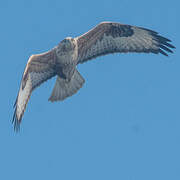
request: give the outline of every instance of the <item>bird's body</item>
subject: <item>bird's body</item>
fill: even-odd
[[[32,55],[29,59],[23,75],[21,83],[19,92],[15,104],[15,110],[13,120],[15,129],[18,129],[23,115],[28,101],[33,90],[41,84],[52,77],[57,75],[57,79],[53,90],[49,100],[53,102],[54,101],[63,100],[68,97],[76,93],[83,85],[85,81],[76,68],[77,65],[83,63],[96,57],[113,53],[141,52],[148,53],[153,53],[157,54],[160,53],[166,56],[168,55],[165,51],[173,53],[170,48],[174,48],[174,46],[170,44],[170,40],[161,36],[159,36],[157,32],[143,28],[127,25],[117,23],[107,22],[103,22],[98,25],[94,28],[86,33],[80,36],[75,38],[67,37],[51,50],[42,54]]]
[[[59,76],[69,80],[71,79],[73,72],[77,63],[77,46],[75,42],[74,42],[72,38],[67,38],[60,42],[58,46],[54,48],[56,56],[56,64],[57,68],[56,69],[57,73]]]

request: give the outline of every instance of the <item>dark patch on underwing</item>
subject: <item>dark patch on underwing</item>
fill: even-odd
[[[128,37],[133,35],[134,33],[132,26],[128,25],[124,25],[116,23],[104,23],[100,24],[90,31],[84,35],[79,38],[78,39],[78,55],[81,59],[83,57],[83,53],[85,55],[90,48],[97,43],[98,39],[100,41],[103,41],[104,35],[108,36],[112,36],[113,38],[122,37]]]
[[[107,36],[112,36],[113,38],[120,37],[127,37],[132,36],[134,32],[131,27],[130,25],[123,25],[111,23],[109,28],[108,29],[105,33]]]

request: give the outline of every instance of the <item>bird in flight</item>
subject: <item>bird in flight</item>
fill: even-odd
[[[14,106],[14,112],[13,121],[15,130],[19,130],[19,127],[29,99],[31,95],[32,91],[44,82],[53,77],[57,76],[56,82],[51,95],[49,99],[52,102],[57,101],[61,101],[68,97],[69,97],[76,93],[83,85],[85,81],[81,75],[75,67],[79,64],[84,63],[99,56],[106,55],[112,53],[125,53],[129,52],[146,53],[153,53],[157,54],[160,53],[168,57],[168,53],[173,53],[172,48],[176,48],[172,45],[170,40],[166,38],[161,36],[156,32],[145,28],[111,22],[102,22],[92,29],[84,34],[80,36],[74,38],[68,37],[63,40],[56,46],[50,50],[44,53],[40,54],[31,55],[27,63],[21,82],[19,91]]]

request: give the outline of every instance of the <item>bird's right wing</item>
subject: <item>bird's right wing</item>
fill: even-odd
[[[19,126],[27,104],[31,94],[34,89],[47,80],[56,75],[55,68],[55,64],[56,58],[54,49],[52,49],[52,50],[45,53],[34,55],[32,55],[29,59],[24,72],[21,82],[20,87],[16,101],[14,105],[15,110],[14,112],[13,121],[15,130],[19,130]]]

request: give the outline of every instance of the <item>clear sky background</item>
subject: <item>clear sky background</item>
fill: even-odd
[[[92,0],[88,1],[82,0],[33,0],[29,1],[21,0],[1,0],[0,5],[0,60],[1,99],[0,104],[1,109],[0,122],[0,180],[41,180],[73,180],[176,180],[180,180],[180,53],[179,49],[180,45],[179,0],[166,1],[162,0],[153,0],[149,1],[141,0],[112,0],[104,1]],[[11,122],[13,114],[13,105],[19,88],[21,77],[28,59],[31,54],[41,53],[52,48],[67,36],[77,37],[102,21],[112,21],[145,27],[157,31],[162,35],[172,40],[172,44],[178,48],[168,58],[162,55],[146,54],[116,54],[101,57],[77,67],[86,81],[84,87],[75,95],[62,102],[53,103],[47,102],[55,81],[55,78],[47,82],[33,92],[23,119],[20,133],[15,133]]]

